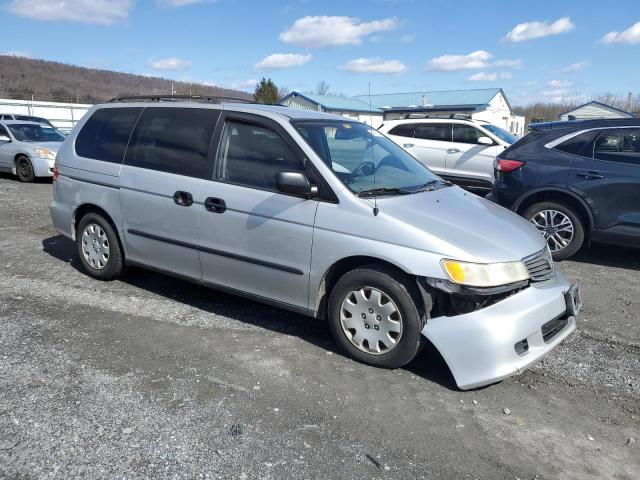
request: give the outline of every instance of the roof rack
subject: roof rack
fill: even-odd
[[[176,95],[169,94],[167,95],[144,95],[122,96],[113,98],[108,102],[125,102],[129,101],[134,102],[142,102],[146,101],[153,102],[173,102],[178,101],[201,102],[208,102],[220,104],[224,102],[235,103],[255,103],[255,101],[236,97],[218,96],[184,95]]]
[[[471,114],[455,113],[407,113],[402,117],[405,119],[419,118],[423,118],[427,119],[429,118],[444,119],[451,119],[468,120],[472,118]]]

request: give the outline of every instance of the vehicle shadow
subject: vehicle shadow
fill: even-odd
[[[320,348],[339,354],[328,327],[325,321],[311,318],[291,312],[266,305],[179,279],[138,268],[132,268],[119,280],[130,285],[201,310],[283,334],[295,336]],[[459,391],[447,365],[435,347],[426,338],[424,347],[414,360],[404,368],[415,375],[440,385],[448,389]],[[73,268],[84,274],[84,270],[77,256],[75,245],[70,239],[61,235],[57,235],[42,240],[43,251],[59,260],[69,264]]]
[[[0,179],[4,179],[13,181],[17,183],[21,183],[17,176],[14,175],[8,172],[0,172]],[[52,178],[50,177],[36,177],[32,183],[41,184],[52,184]]]
[[[587,247],[584,247],[573,256],[566,261],[570,262],[587,263],[596,265],[634,270],[640,270],[640,250],[631,248],[605,244],[598,244],[594,243]]]

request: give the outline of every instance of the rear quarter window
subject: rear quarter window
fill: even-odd
[[[134,124],[143,108],[129,107],[127,108],[106,108],[95,111],[82,128],[75,141],[75,148],[76,154],[82,157],[113,163],[122,163],[129,138]]]
[[[584,132],[573,137],[561,143],[555,147],[556,150],[575,155],[579,155],[588,157],[592,157],[592,143],[594,139],[601,131],[593,130],[592,131]]]
[[[401,124],[391,129],[388,133],[391,135],[406,137],[414,137],[414,125],[410,124]]]

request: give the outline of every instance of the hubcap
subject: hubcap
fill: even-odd
[[[363,352],[374,355],[378,355],[387,353],[397,346],[402,334],[402,320],[399,309],[389,296],[376,288],[364,287],[348,293],[343,300],[340,311],[340,319],[343,332],[352,344]]]
[[[92,223],[86,226],[82,234],[82,250],[85,260],[95,269],[99,270],[105,267],[108,261],[110,252],[109,243],[106,233],[98,224]]]
[[[534,215],[530,220],[546,239],[551,251],[555,252],[563,249],[570,244],[573,239],[574,233],[574,226],[570,218],[562,212],[555,210],[542,210]]]

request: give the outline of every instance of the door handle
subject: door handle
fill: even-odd
[[[174,201],[177,205],[184,206],[191,206],[193,203],[193,199],[192,195],[188,192],[182,191],[176,191],[173,196]]]
[[[414,147],[414,144],[410,143],[405,143],[404,145],[403,143],[403,148],[410,148]]]
[[[588,172],[578,172],[577,175],[584,178],[588,180],[602,179],[605,177],[604,176],[596,172],[590,171]]]
[[[447,148],[447,153],[452,154],[459,153],[460,151],[459,149],[455,148],[449,148],[448,150]]]
[[[226,210],[226,204],[224,200],[219,198],[209,197],[205,199],[204,205],[206,210],[215,213],[224,213]]]

